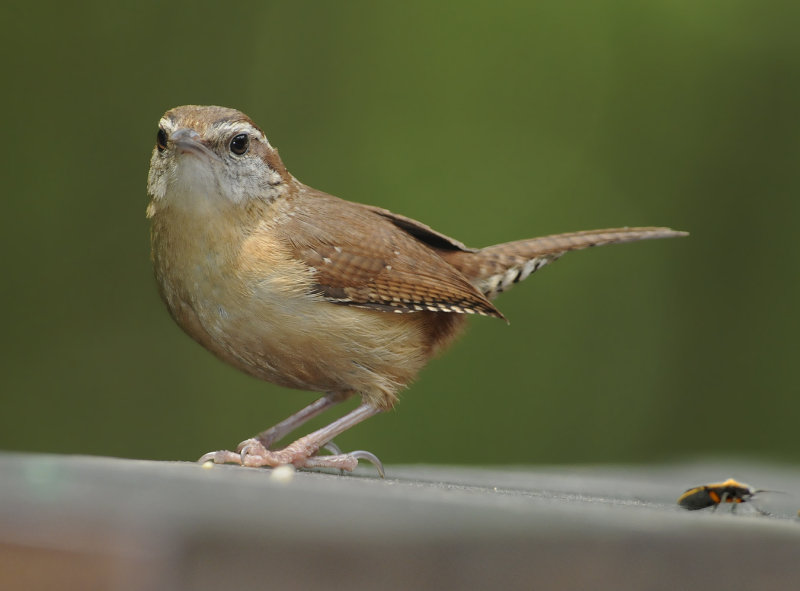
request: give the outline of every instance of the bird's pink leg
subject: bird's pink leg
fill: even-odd
[[[379,459],[369,452],[358,451],[344,454],[325,456],[316,456],[317,452],[335,437],[364,420],[381,412],[381,410],[369,404],[363,404],[349,413],[326,426],[299,439],[282,449],[274,451],[268,449],[256,438],[244,442],[238,453],[224,450],[209,453],[200,458],[199,462],[212,461],[216,463],[232,463],[250,467],[275,466],[291,464],[299,468],[333,468],[351,471],[357,466],[359,459],[366,459],[375,464],[382,477],[383,469]],[[305,408],[301,413],[314,405]]]
[[[245,446],[253,444],[254,439],[268,450],[274,443],[331,407],[347,399],[353,395],[353,391],[329,393],[292,415],[254,437],[244,441],[237,446],[237,451],[241,451]]]

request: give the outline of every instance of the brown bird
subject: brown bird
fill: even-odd
[[[149,173],[147,217],[152,220],[152,256],[160,292],[172,316],[184,331],[219,358],[250,375],[287,387],[326,393],[322,398],[257,436],[238,445],[237,452],[219,451],[204,455],[200,460],[256,466],[331,467],[352,470],[360,459],[369,459],[383,472],[377,458],[366,451],[317,455],[338,434],[395,404],[398,392],[409,384],[427,362],[453,342],[469,313],[504,318],[490,300],[569,251],[607,244],[686,235],[664,227],[621,228],[568,233],[473,249],[415,220],[375,207],[345,201],[304,185],[290,174],[261,129],[241,111],[213,106],[181,106],[167,112],[160,121]],[[279,450],[269,449],[278,440],[324,410],[356,394],[361,395],[361,405],[343,417]]]

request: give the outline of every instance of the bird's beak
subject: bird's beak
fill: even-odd
[[[191,129],[182,128],[175,131],[169,139],[173,143],[178,154],[188,154],[196,156],[205,157],[218,161],[221,159],[202,141],[200,134]]]

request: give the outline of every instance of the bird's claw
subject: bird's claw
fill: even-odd
[[[236,451],[221,450],[206,453],[197,461],[200,463],[212,462],[216,464],[233,464],[256,467],[261,466],[276,466],[282,463],[292,463],[290,462],[284,462],[276,463],[274,460],[275,452],[271,452],[264,447],[257,439],[252,438],[242,442],[237,446]]]
[[[281,462],[275,465],[273,457],[276,455],[276,452],[272,452],[265,447],[261,442],[254,438],[251,438],[240,443],[236,448],[239,453],[240,459],[239,463],[243,466],[259,467],[264,466],[273,466],[292,462]]]
[[[332,441],[330,441],[324,445],[322,449],[324,449],[332,455],[344,455],[340,447]]]
[[[302,465],[295,463],[296,466],[304,468],[329,468],[352,471],[357,467],[359,460],[366,460],[372,463],[378,472],[381,478],[385,478],[385,472],[382,463],[375,455],[370,452],[361,450],[342,454],[320,456],[316,455],[306,458]]]
[[[333,455],[316,456],[317,450],[309,449],[301,439],[281,450],[275,451],[268,450],[258,439],[248,439],[239,444],[236,452],[223,450],[206,453],[198,461],[199,463],[212,462],[216,464],[235,464],[247,467],[276,467],[281,465],[290,464],[298,468],[331,468],[352,471],[357,467],[359,459],[371,462],[377,470],[381,478],[385,478],[385,472],[382,463],[376,455],[364,450],[342,453],[338,446],[329,441],[323,448],[329,450]]]
[[[370,462],[375,467],[379,474],[381,478],[385,478],[385,471],[382,463],[378,457],[374,454],[370,452],[362,450],[358,450],[349,453],[348,455],[357,459],[358,460],[365,460]]]
[[[225,450],[219,450],[206,453],[198,459],[198,463],[203,464],[207,462],[212,462],[215,464],[224,464],[228,463],[233,464],[241,464],[241,457],[239,453]]]

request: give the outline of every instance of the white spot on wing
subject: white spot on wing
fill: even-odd
[[[500,282],[500,286],[502,290],[504,290],[511,285],[512,285],[519,272],[517,268],[512,267],[505,272],[502,277]]]

